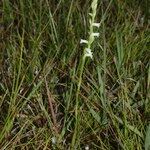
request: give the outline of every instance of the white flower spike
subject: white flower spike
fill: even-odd
[[[99,33],[92,33],[92,36],[95,37],[99,37]]]
[[[87,44],[89,42],[87,40],[81,39],[80,42],[80,44],[85,43]]]
[[[86,58],[87,57],[91,57],[89,58],[93,59],[93,55],[91,49],[90,48],[86,48],[85,51],[84,57]]]
[[[93,23],[92,26],[99,28],[100,27],[100,23]]]

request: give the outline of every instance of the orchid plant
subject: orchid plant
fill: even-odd
[[[98,0],[93,0],[93,1],[91,5],[92,12],[90,13],[89,14],[90,17],[89,20],[90,25],[89,30],[89,35],[88,40],[84,39],[82,39],[80,40],[80,44],[86,44],[86,47],[84,49],[83,56],[81,64],[81,68],[78,85],[78,88],[77,93],[80,89],[82,79],[83,69],[85,64],[85,60],[87,57],[91,57],[89,58],[93,59],[93,53],[91,49],[92,44],[94,41],[95,37],[99,37],[99,33],[95,32],[94,31],[95,26],[97,28],[101,27],[100,26],[100,23],[95,23],[96,12],[97,8]]]
[[[84,43],[87,44],[86,49],[85,47],[84,52],[83,59],[85,59],[86,57],[90,57],[92,60],[93,56],[92,53],[91,46],[94,41],[95,36],[96,37],[99,37],[99,33],[95,32],[94,31],[94,27],[100,28],[98,27],[100,27],[100,23],[95,23],[95,19],[97,7],[97,0],[93,0],[92,5],[91,3],[92,13],[89,13],[90,17],[89,21],[90,25],[89,32],[89,36],[88,40],[82,39],[80,40],[80,44]]]
[[[95,23],[95,20],[97,8],[98,0],[93,0],[91,6],[91,10],[92,10],[90,14],[89,12],[89,25],[90,23],[89,30],[89,37],[88,37],[86,41],[86,39],[82,39],[80,40],[80,44],[84,44],[86,45],[84,49],[82,58],[81,63],[81,65],[79,71],[80,71],[79,74],[79,78],[77,90],[76,94],[76,98],[75,115],[76,120],[74,134],[72,140],[72,147],[74,147],[78,138],[78,136],[77,136],[79,132],[78,133],[79,127],[79,95],[82,81],[82,77],[84,69],[85,63],[86,58],[91,57],[89,58],[93,59],[93,53],[91,48],[92,44],[93,43],[95,38],[98,37],[99,37],[99,33],[95,32],[94,33],[94,28],[98,28],[100,27],[100,23]]]

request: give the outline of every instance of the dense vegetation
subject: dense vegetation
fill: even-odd
[[[150,145],[150,63],[150,44],[149,15],[148,0],[141,1],[139,0],[98,0],[95,22],[100,22],[100,27],[95,30],[101,35],[93,41],[92,45],[93,59],[87,58],[83,69],[81,86],[78,91],[78,88],[84,45],[79,43],[81,39],[86,39],[89,35],[89,20],[92,0],[2,0],[0,3],[0,102],[0,149],[5,150],[13,149],[32,150],[32,149],[39,150],[57,149],[68,150],[68,149],[113,150],[147,150]],[[76,114],[78,117],[78,124],[76,127]],[[79,98],[76,100],[77,94]]]

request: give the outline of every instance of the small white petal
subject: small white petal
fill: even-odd
[[[57,138],[53,137],[52,137],[51,141],[52,139],[52,144],[56,144],[56,139]]]
[[[34,74],[36,75],[40,72],[38,70],[35,70]]]
[[[86,48],[86,52],[91,52],[91,49],[90,48]]]
[[[91,25],[99,28],[100,27],[100,23],[94,23]]]
[[[84,56],[85,57],[91,57],[89,58],[93,59],[93,55],[91,49],[90,48],[86,48],[86,50]]]
[[[89,146],[87,144],[85,147],[85,150],[89,150]]]
[[[24,88],[21,88],[19,92],[21,94],[23,92]]]
[[[81,39],[80,42],[80,44],[85,43],[87,44],[89,42],[87,40]]]
[[[92,33],[92,36],[97,37],[99,37],[99,33]]]
[[[94,15],[91,13],[88,14],[92,17]]]

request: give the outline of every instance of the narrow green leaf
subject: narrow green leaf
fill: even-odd
[[[137,129],[138,128],[131,125],[127,124],[125,126],[130,130],[134,132],[134,133],[138,135],[142,138],[143,138],[143,136],[141,132]],[[119,123],[124,124],[122,120],[123,119],[118,118],[120,117],[114,116],[117,120]]]
[[[90,112],[95,120],[99,123],[101,123],[101,118],[99,114],[93,109],[89,106],[88,107]]]
[[[147,128],[145,140],[145,150],[150,150],[150,123],[149,126]]]

